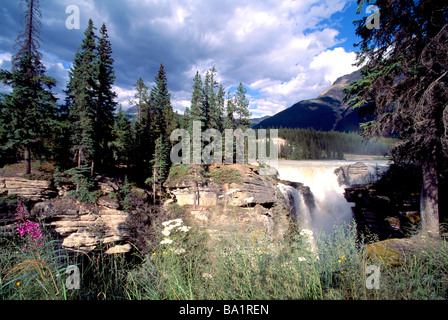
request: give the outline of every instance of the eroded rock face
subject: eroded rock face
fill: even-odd
[[[33,201],[41,201],[52,198],[57,195],[56,191],[52,186],[51,181],[39,180],[31,180],[19,177],[0,177],[0,195],[15,195],[27,198]]]
[[[233,168],[241,173],[241,182],[237,183],[221,184],[210,182],[200,185],[196,188],[194,183],[189,181],[184,181],[174,187],[169,188],[169,191],[179,205],[183,206],[188,205],[197,205],[201,207],[210,207],[223,204],[224,202],[233,206],[245,207],[258,205],[271,206],[277,201],[276,188],[276,182],[266,176],[260,175],[257,169],[247,165],[230,165],[229,167]]]
[[[226,165],[240,172],[241,182],[218,184],[211,181],[196,188],[193,182],[185,181],[169,188],[169,192],[174,200],[178,205],[185,206],[191,218],[204,227],[213,239],[230,236],[236,228],[248,235],[254,232],[262,232],[273,241],[279,240],[281,242],[291,222],[291,214],[280,191],[277,186],[278,180],[269,176],[260,175],[259,167],[247,165]]]
[[[370,178],[370,174],[368,170],[368,166],[362,162],[358,162],[353,164],[348,165],[337,168],[334,172],[337,176],[339,185],[350,186],[358,184],[364,184],[368,183]]]
[[[129,239],[129,231],[127,230],[125,222],[129,214],[128,212],[117,210],[118,206],[114,201],[109,200],[99,201],[99,206],[84,205],[68,199],[54,199],[56,200],[45,202],[41,202],[35,205],[34,210],[49,227],[53,228],[55,232],[63,238],[62,247],[87,251],[91,251],[101,244],[109,244],[119,243]],[[110,250],[110,252],[122,252],[126,247],[120,247],[120,249]]]

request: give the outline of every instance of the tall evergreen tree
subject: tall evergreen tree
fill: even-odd
[[[41,26],[40,20],[42,16],[38,0],[27,0],[22,2],[26,9],[22,18],[25,28],[19,35],[16,41],[19,48],[12,61],[12,72],[0,69],[0,78],[3,83],[12,87],[12,94],[1,94],[2,106],[0,122],[1,129],[6,137],[7,144],[2,146],[2,149],[18,149],[23,151],[25,163],[25,173],[31,173],[31,148],[42,142],[45,135],[50,133],[56,100],[50,90],[57,83],[54,79],[45,75],[46,70],[41,61],[41,55],[39,51],[39,30]]]
[[[193,86],[193,91],[191,100],[190,113],[190,119],[188,129],[190,135],[192,135],[193,125],[193,121],[201,121],[201,128],[205,127],[206,116],[203,108],[205,99],[203,89],[203,83],[200,75],[198,70],[193,80],[194,81]]]
[[[249,119],[252,113],[249,110],[249,102],[246,96],[247,91],[241,82],[238,86],[234,95],[235,114],[238,125],[239,128],[244,129],[249,128],[251,123]]]
[[[169,138],[172,132],[178,125],[177,115],[173,111],[171,104],[170,95],[168,88],[166,72],[162,63],[155,78],[155,85],[151,91],[151,101],[153,105],[155,116],[155,124],[154,133],[157,138],[155,151],[153,157],[154,161],[153,165],[157,172],[153,174],[153,178],[157,178],[157,183],[162,183],[166,181],[171,164],[169,160],[171,147]]]
[[[235,119],[236,106],[235,106],[233,98],[230,92],[230,90],[227,94],[226,114],[226,118],[224,120],[224,129],[230,129],[235,130],[237,127],[237,123]]]
[[[88,162],[91,166],[91,174],[93,174],[94,167],[95,147],[95,127],[97,102],[96,95],[98,83],[97,79],[98,69],[98,65],[96,62],[96,37],[94,31],[93,21],[90,19],[82,44],[75,56],[73,65],[69,71],[69,81],[66,92],[66,103],[69,110],[69,119],[71,123],[72,135],[72,148],[79,168]]]
[[[149,175],[151,172],[150,168],[155,148],[155,141],[157,137],[155,133],[155,114],[148,88],[141,77],[140,77],[134,85],[135,91],[134,99],[129,102],[137,107],[138,114],[134,121],[132,128],[134,144],[133,147],[133,159],[132,161],[136,166],[135,170],[145,176]]]
[[[218,87],[218,83],[215,79],[217,71],[215,67],[213,67],[206,72],[206,76],[204,84],[204,107],[203,107],[206,120],[206,129],[217,129],[221,126],[220,111],[218,105],[218,99],[217,95],[215,91]]]
[[[421,212],[422,230],[437,235],[439,231],[439,189],[440,163],[443,153],[447,154],[448,110],[447,106],[448,96],[448,6],[447,2],[424,0],[420,1],[406,0],[393,1],[379,0],[375,2],[380,10],[380,29],[367,29],[363,20],[356,21],[357,27],[356,32],[362,39],[359,45],[358,62],[362,69],[362,79],[352,84],[346,91],[353,107],[367,106],[376,116],[376,120],[365,124],[366,134],[388,133],[393,132],[400,138],[393,151],[396,160],[405,159],[421,163],[423,179],[422,183]],[[358,0],[358,13],[368,1]]]
[[[215,117],[217,124],[217,129],[222,132],[224,129],[224,123],[226,115],[225,94],[225,90],[223,86],[224,85],[219,85],[219,90],[216,98],[216,112]]]
[[[97,164],[103,164],[110,159],[111,155],[108,148],[108,144],[112,141],[112,130],[114,123],[114,114],[117,104],[115,100],[117,96],[113,89],[115,74],[113,67],[114,61],[112,57],[112,50],[111,45],[105,24],[103,24],[100,30],[100,36],[97,48],[97,87],[96,98],[95,137],[96,146],[95,159]]]

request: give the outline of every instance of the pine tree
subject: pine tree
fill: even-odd
[[[224,129],[230,129],[235,130],[237,127],[237,123],[235,119],[236,106],[235,106],[233,98],[230,92],[230,90],[227,94],[226,119],[225,117],[224,122]]]
[[[146,85],[141,77],[140,77],[134,85],[135,91],[134,99],[129,102],[136,105],[138,112],[137,116],[133,124],[133,156],[134,158],[132,162],[136,165],[136,171],[145,176],[150,174],[151,161],[153,158],[155,147],[155,141],[157,138],[155,131],[155,113],[149,92],[149,89]]]
[[[235,91],[234,98],[235,111],[236,119],[238,124],[238,128],[245,129],[249,128],[251,123],[249,119],[252,113],[249,110],[249,102],[246,96],[247,91],[241,82]]]
[[[194,82],[193,87],[193,91],[191,100],[190,113],[190,119],[188,129],[190,136],[192,136],[193,128],[193,121],[201,121],[201,128],[204,128],[206,119],[205,112],[203,108],[205,99],[203,89],[203,83],[200,75],[198,70],[193,80]]]
[[[148,96],[149,89],[145,84],[142,78],[140,77],[134,85],[135,90],[134,99],[129,101],[131,105],[135,105],[137,108],[137,115],[136,120],[137,122],[141,122],[142,117],[144,108],[148,105],[149,101],[149,94]]]
[[[103,24],[100,30],[100,36],[97,49],[97,73],[97,90],[96,94],[97,98],[96,105],[95,130],[96,147],[95,158],[97,164],[103,164],[110,159],[111,155],[108,148],[108,144],[112,141],[112,128],[114,124],[114,114],[117,104],[114,100],[117,96],[113,89],[115,77],[113,66],[114,61],[112,57],[112,50],[111,45],[105,24]]]
[[[90,18],[89,24],[85,32],[85,37],[75,56],[73,65],[69,71],[69,81],[66,92],[66,103],[69,110],[69,119],[71,124],[72,138],[72,150],[75,154],[77,161],[78,168],[87,163],[91,162],[91,173],[93,176],[95,151],[95,127],[97,102],[95,98],[98,84],[96,77],[98,73],[96,59],[96,46],[93,22]]]
[[[434,234],[439,235],[439,164],[444,153],[448,153],[448,115],[446,102],[448,98],[448,6],[447,2],[426,0],[420,1],[394,1],[378,0],[375,4],[379,7],[381,24],[379,29],[367,29],[363,20],[356,21],[357,27],[356,33],[363,40],[359,43],[358,62],[362,69],[362,79],[352,84],[346,91],[350,104],[354,107],[367,106],[376,116],[376,120],[368,123],[364,127],[367,134],[395,133],[400,138],[393,151],[396,160],[410,160],[420,162],[423,178],[422,185],[421,210],[422,230]],[[358,0],[358,13],[367,1]]]
[[[203,108],[206,120],[205,121],[205,129],[218,129],[218,131],[221,126],[221,116],[218,104],[218,99],[215,89],[218,88],[218,82],[216,82],[215,77],[217,72],[215,66],[206,72],[206,76],[204,84],[204,104]]]
[[[2,145],[2,149],[19,149],[23,151],[25,163],[25,174],[31,173],[31,148],[42,142],[43,138],[50,135],[56,100],[50,90],[56,83],[55,79],[45,75],[46,70],[41,61],[41,55],[39,51],[39,30],[41,26],[40,20],[42,16],[38,0],[25,0],[24,3],[26,10],[22,18],[25,28],[19,35],[16,41],[19,48],[12,61],[12,72],[0,69],[0,78],[5,85],[11,86],[12,94],[1,94],[2,106],[0,120],[0,129],[3,133],[7,145]]]
[[[166,72],[162,63],[160,66],[158,73],[155,78],[155,85],[151,91],[151,101],[153,105],[155,116],[154,136],[157,137],[154,155],[153,156],[154,161],[152,166],[156,168],[156,171],[153,170],[153,178],[159,183],[165,182],[171,165],[170,158],[170,151],[171,147],[169,138],[172,132],[178,125],[177,115],[173,112],[171,104],[170,95],[168,88]]]
[[[225,91],[223,85],[219,85],[219,90],[217,96],[217,100],[216,121],[218,124],[216,129],[217,129],[222,132],[224,129],[224,123],[227,113],[226,115],[225,95]]]

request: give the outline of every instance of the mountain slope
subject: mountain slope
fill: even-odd
[[[254,126],[255,129],[262,128],[313,128],[317,130],[326,131],[334,130],[341,131],[354,131],[359,130],[359,124],[367,120],[361,117],[358,110],[352,110],[346,106],[343,102],[344,95],[341,90],[353,81],[360,79],[360,72],[356,71],[352,73],[339,78],[330,87],[325,90],[315,99],[301,101]]]

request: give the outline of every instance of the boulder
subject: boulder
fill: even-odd
[[[130,244],[126,244],[124,245],[117,245],[108,249],[105,253],[108,254],[116,254],[129,252],[132,248]]]
[[[371,176],[369,172],[368,167],[365,163],[361,162],[356,162],[356,163],[344,166],[337,168],[334,172],[338,178],[339,185],[343,185],[348,187],[357,184],[365,184],[369,182]]]
[[[126,221],[129,213],[117,209],[117,203],[109,199],[100,199],[98,206],[87,205],[81,204],[75,201],[66,199],[56,199],[36,204],[33,211],[40,216],[43,221],[47,225],[63,238],[62,247],[90,251],[94,249],[99,245],[108,243],[113,245],[128,240],[130,236],[126,225]],[[124,251],[124,247],[119,250]]]

